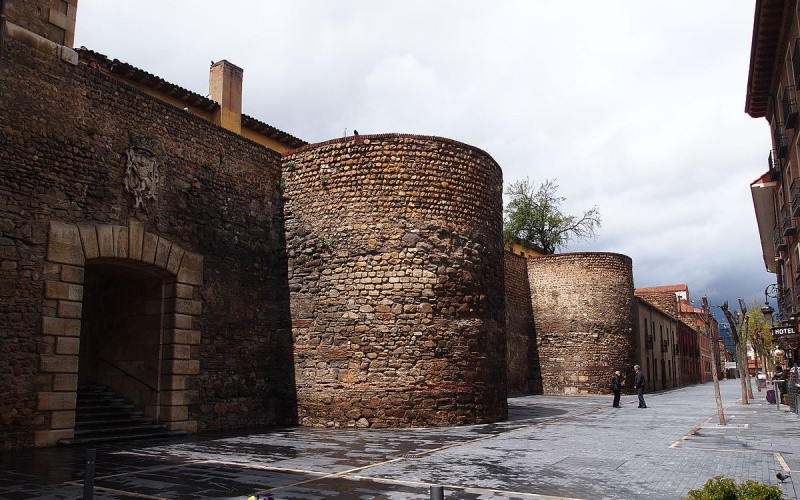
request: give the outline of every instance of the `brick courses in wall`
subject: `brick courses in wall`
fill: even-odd
[[[299,418],[302,425],[356,427],[435,426],[497,421],[506,418],[506,361],[503,251],[501,246],[502,180],[500,168],[489,155],[475,148],[442,138],[399,135],[353,137],[310,146],[283,156],[287,240]]]
[[[86,374],[81,367],[81,344],[89,268],[100,273],[101,283],[117,275],[105,269],[122,267],[163,280],[164,352],[161,362],[161,416],[174,428],[209,430],[268,424],[292,424],[296,418],[282,201],[275,187],[281,174],[278,154],[119,82],[65,60],[47,44],[32,45],[10,38],[3,39],[0,75],[0,314],[5,319],[0,335],[0,442],[3,448],[50,444],[73,433],[75,390]],[[139,207],[125,185],[128,152],[135,146],[145,147],[160,168],[155,193]],[[138,316],[150,323],[149,311]]]
[[[568,253],[528,259],[528,273],[532,292],[531,296],[544,394],[608,394],[611,374],[615,369],[630,370],[634,357],[634,302],[631,258],[623,255],[610,253]]]

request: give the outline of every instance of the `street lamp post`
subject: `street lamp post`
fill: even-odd
[[[769,302],[769,298],[777,298],[777,284],[770,284],[765,288],[764,293],[765,297],[764,304],[760,309],[765,318],[765,319],[769,318],[770,328],[774,328],[774,315],[775,311]],[[758,363],[758,353],[755,349],[755,343],[754,345],[754,354],[756,358],[756,366]],[[766,371],[766,362],[764,368]],[[759,369],[757,365],[755,369]]]
[[[769,298],[777,298],[777,284],[769,284],[764,291],[765,298],[764,305],[760,309],[765,318],[769,318],[771,330],[774,327],[774,308],[769,303]],[[780,402],[781,394],[778,381],[772,380],[774,394],[775,394],[776,409],[780,410]]]
[[[777,298],[777,284],[770,284],[765,288],[764,292],[765,298],[764,305],[760,309],[763,315],[769,318],[771,327],[774,326],[773,319],[774,309],[769,303],[769,298]]]

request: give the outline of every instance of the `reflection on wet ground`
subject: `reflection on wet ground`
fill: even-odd
[[[126,493],[145,498],[243,498],[254,493],[280,489],[280,498],[403,498],[427,493],[429,485],[420,483],[377,481],[366,477],[354,479],[345,476],[373,466],[399,460],[415,460],[432,452],[583,410],[578,401],[567,398],[552,405],[537,403],[529,397],[509,399],[509,420],[500,423],[447,428],[422,428],[383,430],[361,429],[323,429],[291,428],[209,433],[164,441],[119,443],[96,446],[95,486],[97,498],[125,498]],[[71,446],[0,453],[0,498],[77,498],[81,496],[87,446]],[[470,495],[459,498],[478,498]]]
[[[611,408],[611,396],[529,396],[509,399],[509,419],[498,423],[447,428],[383,429],[330,429],[286,428],[203,434],[165,441],[105,445],[96,447],[95,497],[105,499],[130,498],[245,498],[250,495],[271,493],[275,499],[428,499],[430,485],[444,485],[447,499],[618,498],[677,499],[719,473],[740,481],[750,479],[775,483],[775,471],[795,472],[800,466],[794,450],[800,448],[796,416],[759,402],[746,406],[737,403],[738,381],[728,381],[723,387],[728,423],[724,428],[717,424],[712,385],[695,386],[648,396],[648,409],[637,409],[635,396],[624,396],[622,408]],[[76,446],[0,453],[0,498],[81,498],[87,447]],[[787,494],[789,485],[778,485]]]

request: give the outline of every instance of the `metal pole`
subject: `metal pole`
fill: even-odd
[[[430,489],[430,500],[444,500],[444,487],[442,486],[431,486]]]
[[[96,450],[92,448],[87,450],[86,466],[85,471],[84,479],[83,500],[93,500],[94,479],[95,471]]]
[[[773,389],[775,396],[776,405],[776,409],[779,410],[780,408],[780,402],[781,398],[779,386],[779,382],[775,380],[772,381],[773,385]]]

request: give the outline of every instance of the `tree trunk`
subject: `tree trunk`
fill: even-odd
[[[749,374],[749,366],[747,369],[748,371],[746,379],[747,383],[747,387],[748,397],[751,400],[755,399],[754,398],[752,384],[752,379],[750,375]],[[746,366],[747,365],[747,361],[745,361]]]
[[[741,343],[736,324],[729,310],[727,301],[725,301],[721,307],[729,324],[732,336],[734,340],[736,353],[737,353],[737,366],[739,371],[742,396],[742,404],[749,404],[745,378],[747,377],[746,366],[746,361],[745,364],[745,370],[742,369],[743,360],[741,354]]]
[[[744,336],[745,342],[743,342],[742,349],[744,357],[743,361],[745,368],[746,379],[747,393],[750,400],[754,399],[752,388],[751,378],[749,374],[749,369],[747,357],[747,350],[746,341],[749,337],[749,317],[745,316],[745,332]],[[747,313],[743,310],[743,314]]]
[[[748,392],[747,390],[749,375],[747,370],[746,353],[744,346],[742,346],[741,342],[736,342],[737,358],[737,364],[740,375],[740,380],[742,395],[742,404],[749,404]]]
[[[713,351],[712,358],[712,378],[714,386],[716,403],[718,412],[719,424],[724,426],[726,423],[720,389],[718,371],[718,362],[717,360],[719,352],[718,348]]]
[[[719,354],[719,346],[716,337],[717,335],[711,331],[710,314],[706,295],[703,297],[702,301],[705,314],[706,326],[710,335],[714,340],[716,347],[713,351],[712,356],[712,378],[714,386],[716,403],[718,412],[719,424],[725,426],[726,422],[719,384],[718,367],[718,362],[717,358]]]

